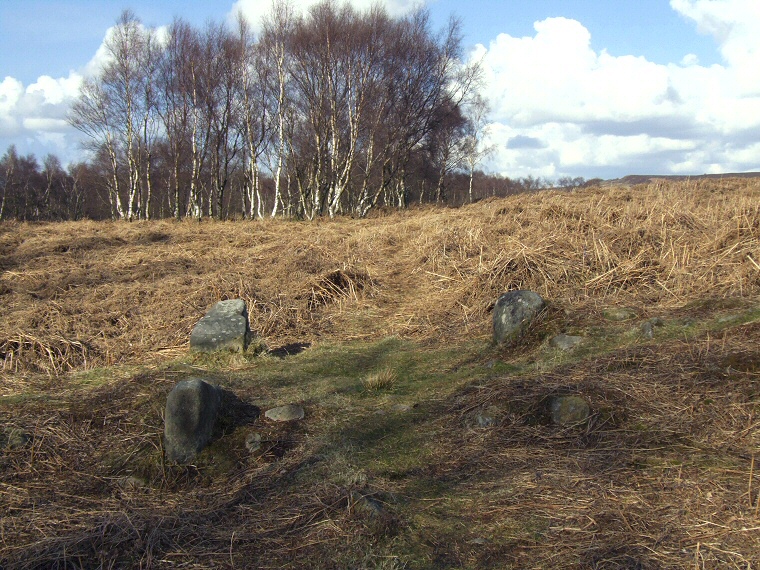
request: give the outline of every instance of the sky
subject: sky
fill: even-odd
[[[443,29],[452,15],[461,20],[466,59],[480,61],[484,72],[484,93],[490,104],[487,140],[494,153],[480,165],[487,171],[513,177],[533,176],[555,180],[561,177],[618,178],[628,174],[692,174],[760,171],[760,12],[760,0],[458,0],[379,0],[392,14],[403,15],[420,6],[428,8],[434,28]],[[131,8],[147,26],[161,27],[179,16],[200,27],[209,20],[222,21],[241,9],[255,25],[270,4],[265,0],[1,0],[0,5],[0,155],[13,143],[21,154],[34,153],[41,162],[47,153],[57,154],[64,164],[84,158],[80,134],[67,124],[66,117],[83,78],[97,72],[98,51],[108,31],[125,8]],[[367,8],[373,0],[350,0],[358,8]],[[292,0],[301,9],[317,0]]]

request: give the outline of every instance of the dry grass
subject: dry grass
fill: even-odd
[[[457,210],[427,208],[363,220],[221,223],[203,222],[0,224],[0,429],[0,566],[7,568],[359,568],[760,569],[760,323],[760,180],[726,180],[540,194],[487,201]],[[180,378],[209,371],[186,355],[190,329],[214,301],[239,297],[248,301],[251,324],[271,347],[313,345],[299,356],[234,361],[234,371],[221,360],[210,367],[240,398],[216,443],[192,466],[167,465],[161,455],[162,412],[166,393]],[[531,288],[553,302],[524,346],[512,351],[488,347],[491,305],[502,291]],[[591,404],[594,414],[585,429],[563,429],[546,420],[545,399],[556,393],[580,394]],[[251,419],[244,404],[279,400],[304,403],[306,421],[288,427]],[[580,331],[588,340],[577,356],[558,357],[541,345],[546,333]],[[637,325],[656,315],[666,323],[651,342],[636,335]],[[637,318],[623,324],[604,320],[603,310],[614,306],[634,308]],[[261,452],[251,457],[243,443],[252,424],[262,436]],[[33,436],[25,445],[11,446],[6,435],[19,428]],[[494,420],[479,425],[479,414]]]
[[[677,306],[706,294],[715,298],[756,295],[760,281],[760,181],[738,180],[659,184],[635,188],[554,192],[487,201],[458,210],[422,209],[361,221],[345,219],[307,223],[286,222],[224,223],[205,222],[5,224],[0,228],[1,273],[0,346],[6,371],[42,370],[51,373],[84,367],[149,361],[184,349],[192,326],[216,300],[241,297],[248,302],[252,325],[271,346],[320,339],[376,338],[389,335],[436,339],[487,333],[490,304],[503,291],[525,287],[568,306],[629,304],[648,309]]]

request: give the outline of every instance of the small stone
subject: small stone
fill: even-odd
[[[741,315],[726,315],[719,317],[717,321],[719,324],[723,324],[736,322],[741,320]]]
[[[148,481],[144,478],[132,475],[131,476],[121,477],[118,481],[119,486],[125,489],[130,489],[145,488],[149,486]]]
[[[552,348],[556,348],[565,351],[570,350],[579,345],[583,341],[583,337],[579,336],[574,336],[563,334],[559,334],[550,340],[549,344]]]
[[[261,448],[262,438],[260,433],[254,432],[250,432],[246,438],[245,442],[245,446],[248,451],[252,453],[255,452]]]
[[[654,331],[655,327],[664,327],[664,320],[660,317],[654,317],[642,323],[641,328],[641,332],[644,337],[648,339],[654,338]]]
[[[578,396],[555,396],[550,399],[549,406],[552,422],[557,425],[564,426],[569,426],[581,424],[586,422],[590,415],[590,408],[587,402],[582,398]]]
[[[496,422],[494,418],[490,416],[482,414],[478,414],[476,418],[476,422],[479,427],[484,428],[495,426]]]
[[[405,404],[397,404],[393,406],[392,406],[391,410],[395,412],[407,412],[413,408],[409,405]]]
[[[351,492],[351,497],[354,509],[354,511],[364,514],[370,517],[383,517],[385,514],[385,510],[381,502],[370,496],[361,494],[361,493],[355,490]]]
[[[654,328],[651,322],[647,321],[647,322],[642,323],[641,328],[640,326],[642,336],[647,339],[654,339]]]
[[[0,447],[6,446],[10,449],[18,449],[27,445],[32,439],[32,435],[22,429],[16,428],[8,428],[1,434],[0,441],[3,445],[0,445]]]
[[[273,421],[282,422],[300,420],[305,417],[304,409],[300,406],[292,404],[282,406],[273,408],[265,412],[265,417]]]

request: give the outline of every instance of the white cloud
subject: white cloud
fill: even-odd
[[[756,40],[760,35],[760,3],[756,0],[670,0],[671,7],[685,18],[694,22],[700,32],[711,35],[718,43],[720,52],[727,66],[732,72],[734,81],[740,89],[739,94],[756,96],[760,95],[760,43]]]
[[[273,5],[272,0],[236,0],[228,16],[228,20],[233,20],[240,11],[255,29],[259,28],[262,18],[270,13]],[[378,3],[386,8],[391,16],[402,16],[426,4],[426,0],[350,0],[350,4],[361,10],[366,10]],[[312,5],[316,4],[321,0],[291,0],[296,12],[304,15]]]
[[[19,126],[16,110],[19,101],[22,96],[24,91],[22,83],[16,79],[8,76],[0,84],[0,137],[8,137],[17,134]]]
[[[7,76],[0,84],[0,144],[3,149],[13,143],[20,147],[18,151],[24,153],[31,151],[38,155],[49,152],[58,154],[64,161],[76,158],[76,143],[72,143],[72,129],[66,121],[66,116],[73,101],[77,96],[82,77],[73,71],[68,77],[56,78],[41,76],[33,83],[25,87],[19,80]]]
[[[535,35],[517,38],[502,33],[486,47],[478,46],[472,53],[473,60],[482,58],[494,123],[489,142],[498,148],[488,166],[509,176],[552,176],[575,175],[594,176],[597,172],[640,173],[647,170],[665,173],[760,170],[760,103],[760,45],[755,41],[760,34],[760,3],[755,0],[671,0],[671,7],[717,40],[725,65],[702,66],[693,54],[676,63],[661,65],[635,56],[616,56],[592,50],[590,32],[578,21],[554,17],[535,23]]]

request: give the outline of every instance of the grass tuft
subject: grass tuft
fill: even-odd
[[[398,379],[396,372],[390,368],[386,368],[369,374],[364,378],[362,380],[362,385],[365,391],[370,392],[390,391],[395,387]]]

